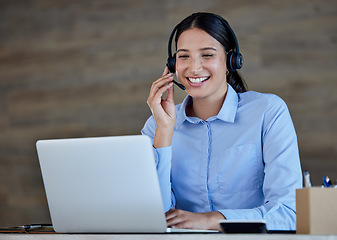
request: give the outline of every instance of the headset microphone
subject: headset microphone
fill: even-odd
[[[183,90],[187,89],[186,88],[185,86],[180,83],[179,83],[174,80],[172,82],[176,84],[177,86]]]

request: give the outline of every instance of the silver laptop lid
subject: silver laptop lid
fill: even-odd
[[[84,232],[88,233],[101,232],[166,232],[166,223],[155,164],[151,140],[146,136],[136,136],[127,136],[48,140],[39,140],[36,145],[48,203],[53,226],[56,232],[70,232],[74,233]]]

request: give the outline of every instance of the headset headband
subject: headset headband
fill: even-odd
[[[179,25],[180,24],[176,25],[172,31],[172,32],[169,38],[168,47],[168,57],[172,57],[172,43],[173,37]]]

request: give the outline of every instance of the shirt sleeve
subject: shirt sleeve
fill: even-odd
[[[283,100],[272,94],[266,106],[262,134],[262,140],[263,148],[262,152],[264,165],[265,165],[264,172],[263,192],[265,197],[265,201],[263,205],[253,209],[226,209],[218,211],[228,219],[266,219],[268,230],[296,230],[296,189],[302,188],[302,177],[296,133],[287,107]]]
[[[159,148],[153,148],[155,159],[159,183],[161,191],[162,199],[165,212],[169,210],[175,206],[175,200],[174,195],[171,188],[171,169],[172,149],[172,145],[167,147]],[[153,143],[155,128],[156,130],[156,124],[152,115],[145,124],[141,132],[143,135],[147,135],[151,138]]]

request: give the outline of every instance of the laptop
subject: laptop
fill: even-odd
[[[151,139],[147,136],[133,135],[131,136],[123,136],[88,138],[45,140],[38,140],[36,145],[53,228],[56,232],[65,233],[164,233],[167,228],[156,168]]]

